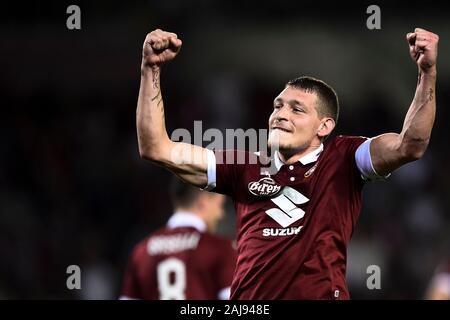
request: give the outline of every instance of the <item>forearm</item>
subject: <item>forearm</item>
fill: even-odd
[[[160,84],[160,68],[156,66],[154,67],[142,67],[139,96],[138,99],[136,119],[137,123],[137,128],[139,151],[142,157],[151,159],[157,157],[164,149],[166,144],[170,142],[166,129],[165,124],[164,108]]]
[[[404,164],[419,159],[424,153],[429,143],[432,129],[434,123],[436,106],[435,97],[436,71],[437,51],[439,36],[424,29],[419,28],[415,28],[414,32],[409,33],[405,36],[409,46],[410,56],[417,65],[419,72],[418,82],[414,98],[406,115],[401,133],[389,133],[383,134],[372,139],[370,146],[370,153],[373,167],[376,172],[383,176],[392,172]]]
[[[199,146],[192,145],[187,143],[173,142],[168,136],[165,125],[164,109],[160,83],[160,66],[174,59],[181,47],[182,41],[178,39],[177,34],[157,29],[147,35],[144,42],[141,69],[141,80],[136,115],[137,130],[139,150],[141,157],[161,166],[169,170],[186,182],[199,187],[203,187],[207,184],[208,154],[211,158],[211,153]]]
[[[436,105],[435,95],[436,71],[435,68],[426,73],[419,73],[418,83],[413,101],[406,115],[401,134],[400,133],[402,149],[404,153],[414,158],[419,158],[425,151],[429,142],[434,121]]]

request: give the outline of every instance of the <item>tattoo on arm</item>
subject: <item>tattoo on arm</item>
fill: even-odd
[[[429,88],[428,92],[427,90],[428,95],[427,102],[429,102],[433,100],[434,96],[434,90],[431,88]]]
[[[159,89],[159,76],[160,72],[158,68],[154,68],[156,69],[153,69],[153,74],[152,72],[153,78],[153,88],[155,89]]]
[[[158,107],[162,101],[162,97],[159,91],[159,95],[160,97],[157,103]],[[163,108],[161,106],[162,112],[164,112]]]
[[[161,91],[159,89],[157,93],[152,99],[151,97],[151,101],[153,101],[157,99],[160,95]],[[159,102],[158,103],[159,105]]]
[[[161,91],[160,86],[159,74],[160,74],[159,68],[155,68],[153,71],[153,83],[152,81],[153,88],[158,90],[157,94],[152,98],[151,97],[151,101],[153,101],[159,98],[157,103],[158,107],[162,101]]]
[[[426,102],[431,102],[434,98],[434,90],[431,88],[430,87],[427,91],[427,95]],[[417,87],[418,86],[419,86],[421,82],[422,74],[422,72],[419,72],[418,79]]]

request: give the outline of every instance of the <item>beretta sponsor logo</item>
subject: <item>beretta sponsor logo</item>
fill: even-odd
[[[268,177],[264,177],[257,181],[250,182],[248,185],[249,192],[257,196],[272,196],[276,194],[281,190],[281,186],[276,184],[276,183],[272,178]]]

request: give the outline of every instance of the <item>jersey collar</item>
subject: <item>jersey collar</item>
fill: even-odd
[[[312,163],[316,161],[323,150],[324,147],[322,143],[321,143],[319,147],[300,158],[298,161],[304,165],[306,165]],[[274,152],[276,153],[274,158],[275,162],[275,165],[278,171],[280,170],[281,166],[285,164],[280,158],[278,151]]]
[[[192,227],[199,231],[200,232],[206,232],[207,228],[207,227],[204,221],[193,213],[184,211],[176,211],[170,218],[167,223],[167,227],[171,229],[183,227]]]

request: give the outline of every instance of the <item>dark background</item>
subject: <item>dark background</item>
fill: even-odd
[[[354,3],[311,1],[255,1],[157,0],[113,3],[102,1],[28,3],[16,2],[3,3],[0,15],[0,95],[1,99],[0,154],[0,299],[117,299],[126,258],[134,244],[148,233],[163,225],[172,211],[166,188],[171,176],[167,171],[139,159],[135,123],[142,43],[147,33],[156,28],[176,32],[183,41],[183,49],[175,60],[162,69],[162,83],[168,133],[178,128],[193,129],[193,120],[203,120],[203,128],[265,128],[274,98],[289,79],[302,75],[310,75],[323,79],[337,90],[341,103],[341,115],[336,133],[371,136],[390,131],[399,132],[416,87],[417,69],[409,56],[405,35],[416,27],[423,27],[440,35],[437,90],[437,116],[431,142],[424,158],[395,172],[389,182],[367,184],[364,194],[364,207],[349,250],[348,280],[352,297],[363,299],[422,299],[435,269],[450,252],[449,226],[450,186],[448,131],[450,80],[450,9],[444,2],[368,2]],[[69,291],[66,287],[66,268],[74,263],[82,269],[82,290]],[[381,290],[368,290],[366,267],[373,264],[380,266],[382,274]],[[368,30],[366,9],[371,3],[381,6],[381,30]],[[72,3],[81,7],[81,30],[68,30],[66,9]],[[227,216],[219,232],[234,237],[234,211],[228,203]]]

